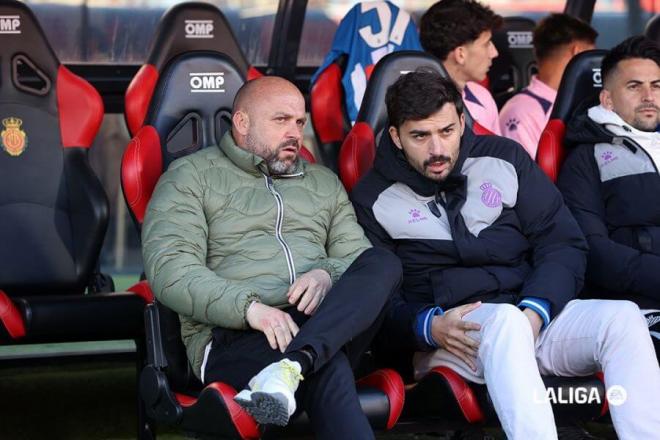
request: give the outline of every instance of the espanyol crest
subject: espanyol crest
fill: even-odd
[[[2,148],[11,156],[18,156],[24,152],[28,142],[26,133],[20,128],[23,122],[20,118],[13,117],[2,119],[2,123],[5,128],[0,134]]]

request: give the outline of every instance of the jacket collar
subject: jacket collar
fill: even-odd
[[[423,196],[433,196],[443,192],[451,192],[465,186],[466,176],[461,172],[464,161],[468,156],[475,137],[471,130],[466,126],[461,141],[458,159],[449,176],[443,182],[437,182],[427,178],[414,169],[408,162],[402,150],[396,147],[387,131],[383,132],[376,154],[374,168],[388,180],[404,183],[416,193]]]
[[[263,175],[270,176],[266,161],[262,158],[249,151],[237,146],[230,131],[227,131],[223,136],[219,145],[220,150],[229,158],[229,160],[242,170],[257,177],[262,177]],[[297,160],[295,168],[293,172],[289,174],[277,175],[272,176],[275,178],[300,177],[304,175],[305,169],[305,162],[299,156]]]

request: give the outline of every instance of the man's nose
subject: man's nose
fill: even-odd
[[[489,47],[490,55],[491,59],[498,57],[499,53],[493,42],[492,41],[489,43]]]

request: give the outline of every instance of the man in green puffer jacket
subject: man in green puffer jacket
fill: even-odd
[[[286,424],[296,408],[296,399],[307,412],[319,438],[373,438],[373,433],[359,405],[351,369],[378,328],[384,303],[401,282],[401,266],[394,254],[371,247],[357,221],[342,184],[331,171],[299,159],[305,115],[304,97],[292,83],[278,77],[265,77],[245,84],[235,98],[231,131],[222,138],[219,148],[211,147],[175,161],[160,178],[148,208],[142,232],[145,271],[157,299],[180,315],[182,337],[194,372],[205,383],[221,381],[243,390],[235,399],[261,423]],[[303,376],[307,379],[293,397]]]

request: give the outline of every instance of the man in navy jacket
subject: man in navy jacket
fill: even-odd
[[[495,136],[476,136],[465,126],[461,96],[453,83],[432,72],[416,72],[401,76],[388,91],[386,99],[390,124],[389,133],[383,133],[373,168],[351,194],[359,220],[374,245],[391,249],[402,259],[404,278],[401,293],[392,301],[380,337],[388,343],[376,347],[399,355],[414,347],[413,363],[417,379],[440,364],[451,368],[470,381],[487,384],[496,412],[509,439],[556,439],[557,435],[550,402],[546,399],[541,375],[574,376],[604,371],[607,386],[622,385],[628,394],[626,404],[610,408],[619,438],[651,438],[660,431],[660,417],[650,403],[660,391],[660,372],[642,317],[636,304],[623,301],[573,300],[583,283],[587,248],[584,237],[557,190],[518,143]]]
[[[600,105],[590,108],[586,114],[576,117],[569,125],[566,142],[573,147],[561,170],[558,185],[587,239],[590,247],[586,276],[588,288],[585,294],[594,297],[618,298],[633,300],[644,312],[656,349],[660,353],[660,244],[660,134],[656,130],[660,122],[660,49],[655,41],[642,37],[632,37],[616,47],[604,58],[601,71],[604,84],[600,97]]]

